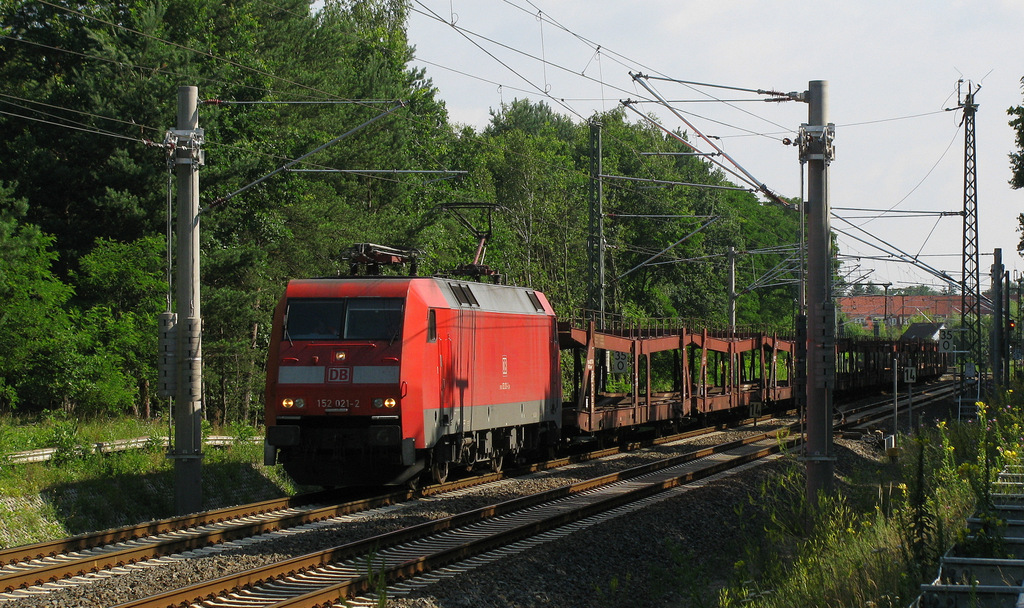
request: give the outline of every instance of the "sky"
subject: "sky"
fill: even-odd
[[[496,108],[517,98],[544,102],[581,123],[596,112],[615,109],[623,99],[654,99],[650,93],[631,79],[630,72],[749,90],[805,91],[812,80],[828,81],[829,122],[835,123],[835,157],[829,172],[833,230],[840,230],[839,247],[848,281],[943,287],[937,279],[907,263],[866,259],[888,254],[857,239],[899,250],[960,281],[963,228],[961,216],[937,216],[938,212],[961,212],[964,202],[964,146],[963,111],[943,111],[958,106],[969,86],[977,87],[976,148],[980,284],[987,289],[993,249],[999,248],[1011,278],[1024,274],[1024,260],[1015,252],[1020,239],[1018,215],[1024,211],[1024,190],[1012,190],[1009,156],[1016,148],[1007,108],[1024,104],[1021,90],[1024,62],[1017,41],[1024,30],[1024,3],[1019,0],[718,0],[412,0],[408,37],[417,54],[413,64],[424,68],[445,102],[452,122],[483,128]],[[781,143],[808,120],[806,103],[765,103],[757,93],[652,80],[648,83],[698,130],[711,137],[744,169],[775,192],[788,198],[801,196],[801,170],[797,148]],[[658,117],[665,127],[694,132],[662,105],[647,103],[635,106]],[[882,210],[883,214],[850,209]]]

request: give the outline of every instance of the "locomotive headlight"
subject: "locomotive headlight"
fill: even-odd
[[[303,408],[305,407],[305,403],[303,398],[298,398],[294,400],[294,403],[296,408]]]
[[[384,400],[384,406],[387,408],[394,408],[396,405],[396,400],[393,398],[388,398]]]
[[[334,354],[334,360],[337,362],[341,362],[345,361],[347,354],[343,351],[335,351]]]
[[[286,408],[290,408],[294,407],[294,400],[290,398],[286,398],[282,400],[282,407]]]
[[[372,403],[374,408],[382,408],[384,404],[384,400],[381,398],[375,398]]]

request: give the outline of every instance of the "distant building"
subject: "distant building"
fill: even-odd
[[[847,318],[847,323],[861,326],[869,330],[886,325],[893,327],[902,327],[910,323],[913,318],[923,318],[933,323],[949,323],[960,320],[961,314],[961,295],[859,295],[836,298],[836,305]],[[990,306],[983,302],[981,311],[983,315],[992,313]]]

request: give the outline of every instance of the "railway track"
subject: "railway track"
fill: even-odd
[[[19,596],[17,590],[57,583],[72,577],[93,574],[202,548],[381,508],[410,500],[418,496],[438,495],[496,481],[507,475],[502,473],[491,473],[424,487],[416,491],[405,489],[339,503],[335,492],[327,491],[227,508],[29,545],[0,550],[0,600]],[[645,441],[633,441],[621,446],[572,455],[509,470],[508,475],[523,475],[603,458],[650,446],[688,439],[725,429],[725,424]],[[759,423],[771,418],[766,416],[737,423]]]
[[[11,591],[53,582],[69,577],[118,567],[213,544],[324,520],[412,499],[412,492],[404,491],[347,503],[324,505],[317,503],[329,495],[324,494],[260,503],[193,516],[153,522],[139,526],[13,549],[0,553],[0,589]],[[533,466],[532,470],[547,469],[622,452],[624,448],[613,448],[584,455],[569,457]],[[424,488],[424,494],[442,493],[498,479],[500,475],[492,475]],[[651,444],[665,443],[717,430],[707,429],[654,440]],[[373,581],[393,580],[409,574],[407,563],[401,571],[388,574],[382,580],[377,573]],[[875,413],[868,407],[865,415],[885,416],[884,405],[874,404]],[[458,556],[448,552],[446,557],[427,560],[431,564],[447,563]],[[703,450],[684,457],[684,459],[707,458],[713,453]],[[566,492],[580,493],[587,482]],[[414,527],[413,536],[424,534],[423,530]],[[722,446],[721,450],[738,449],[738,446]],[[268,580],[265,573],[252,580]],[[586,517],[588,512],[581,510],[577,517]],[[451,519],[448,526],[465,520]],[[612,483],[611,475],[600,483]],[[362,584],[357,582],[352,589],[359,589]],[[294,569],[296,564],[288,564],[287,569]],[[146,539],[138,538],[147,535],[156,535]],[[488,508],[489,512],[498,513],[494,508]],[[762,434],[760,441],[769,441]]]
[[[662,491],[764,458],[796,443],[787,429],[758,435],[540,493],[519,498],[289,560],[117,606],[121,608],[149,608],[184,605],[205,606],[231,606],[320,607],[453,564],[584,519],[648,498]]]

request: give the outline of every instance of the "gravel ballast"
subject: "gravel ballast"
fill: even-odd
[[[668,494],[664,500],[562,538],[415,591],[405,598],[389,592],[389,605],[420,608],[476,606],[574,606],[699,605],[729,580],[749,538],[737,531],[751,529],[749,518],[757,516],[749,498],[758,494],[761,483],[775,473],[794,464],[792,455],[709,481],[697,487]],[[125,573],[78,584],[63,583],[60,591],[5,602],[8,607],[106,607],[195,581],[206,580],[520,496],[548,489],[662,456],[672,448],[661,448],[605,461],[569,467],[547,474],[509,480],[449,496],[434,497],[249,540],[224,545],[125,569]],[[850,468],[884,466],[876,442],[837,439],[837,473],[845,476]],[[713,442],[727,441],[734,433],[719,434]]]

